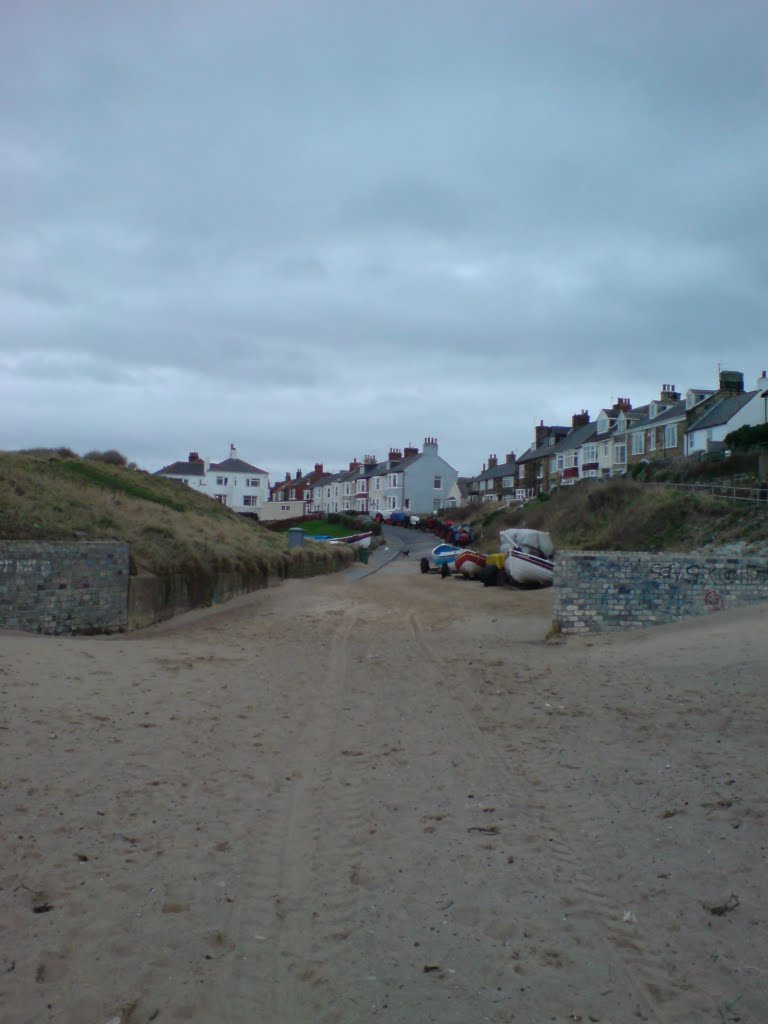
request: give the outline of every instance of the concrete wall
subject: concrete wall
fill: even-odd
[[[72,633],[106,633],[124,630],[127,626],[128,548],[124,544],[91,542],[62,544],[18,541],[0,544],[0,628],[51,634]]]
[[[768,559],[705,557],[688,554],[660,554],[604,552],[558,552],[555,562],[553,604],[553,618],[563,633],[581,633],[638,628],[768,601]]]

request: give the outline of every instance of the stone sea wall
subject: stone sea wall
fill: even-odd
[[[128,548],[125,544],[95,542],[63,544],[19,541],[0,543],[0,628],[51,634],[74,633],[104,633],[121,631],[127,627],[127,596],[129,572]]]
[[[354,557],[349,548],[298,548],[275,561],[269,572],[266,564],[256,564],[249,570],[230,571],[200,568],[164,575],[129,575],[129,554],[127,544],[94,542],[80,543],[25,542],[0,542],[0,628],[48,634],[81,634],[112,633],[146,627],[193,609],[215,605],[289,577],[310,576],[345,569]]]
[[[612,552],[559,552],[555,562],[553,602],[553,619],[563,633],[581,633],[638,628],[768,601],[768,559],[705,557],[688,554],[659,554]]]

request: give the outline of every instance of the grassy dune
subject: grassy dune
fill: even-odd
[[[31,453],[0,453],[0,539],[64,541],[73,540],[112,540],[128,543],[133,572],[167,573],[185,571],[246,570],[270,576],[310,574],[344,562],[349,553],[336,547],[289,553],[285,535],[269,531],[183,485],[140,471],[46,451]]]
[[[585,482],[574,487],[561,489],[546,500],[536,500],[521,508],[511,509],[496,504],[480,506],[471,515],[483,550],[494,550],[500,529],[523,526],[548,531],[557,547],[587,550],[610,550],[687,551],[730,544],[742,544],[747,550],[768,552],[768,511],[745,503],[734,503],[704,494],[680,491],[660,486],[619,480],[592,484]]]

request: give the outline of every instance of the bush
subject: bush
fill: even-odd
[[[107,450],[102,452],[94,450],[87,453],[82,457],[86,460],[95,461],[117,466],[125,467],[129,464],[126,457],[116,450]]]
[[[762,424],[754,426],[743,426],[734,431],[730,432],[725,439],[726,444],[730,447],[743,449],[753,447],[763,447],[768,446],[768,424]]]

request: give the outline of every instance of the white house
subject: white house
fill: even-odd
[[[726,435],[742,426],[755,426],[768,422],[768,377],[765,370],[757,381],[755,390],[725,396],[689,427],[685,435],[685,455],[707,452],[713,443],[724,443]]]
[[[187,462],[179,461],[162,468],[155,475],[174,480],[199,490],[238,513],[255,513],[269,499],[269,482],[267,472],[238,458],[236,447],[231,444],[228,458],[219,463],[208,463],[195,452],[190,452]]]

